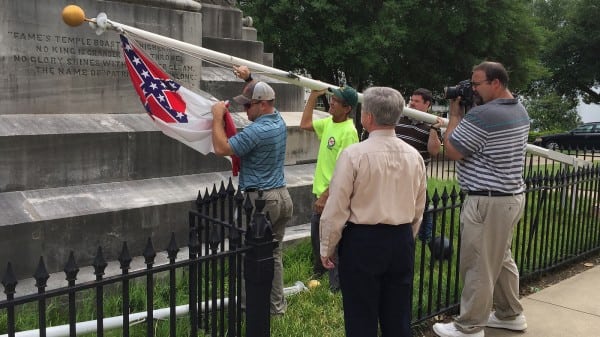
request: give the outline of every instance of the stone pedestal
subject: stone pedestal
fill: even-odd
[[[0,271],[10,260],[20,276],[30,276],[41,254],[51,269],[61,270],[69,251],[74,251],[80,265],[89,264],[98,245],[104,245],[109,259],[111,247],[120,247],[123,240],[131,241],[132,254],[136,254],[136,241],[143,243],[149,235],[159,245],[171,231],[187,233],[187,212],[198,191],[231,176],[229,161],[212,155],[202,155],[164,135],[153,126],[134,91],[121,54],[118,34],[109,31],[99,36],[85,24],[79,27],[68,27],[61,19],[62,8],[72,2],[52,0],[0,0],[0,156],[0,232]],[[262,42],[243,32],[241,11],[234,7],[236,1],[150,0],[81,0],[76,3],[84,9],[88,17],[94,17],[100,12],[106,12],[111,20],[197,45],[208,45],[212,49],[259,62],[273,58],[264,52]],[[139,40],[146,52],[181,84],[193,90],[204,89],[220,99],[229,100],[241,90],[244,82],[235,78],[228,67],[203,66],[202,60]],[[314,162],[317,148],[316,136],[298,129],[305,91],[300,88],[264,78],[277,90],[277,107],[286,113],[289,128],[287,162],[291,173],[296,165]],[[302,178],[296,179],[293,172],[286,177],[298,192],[295,196],[310,205],[310,181],[304,178],[305,167]],[[295,223],[309,222],[310,207],[303,213],[296,213]],[[235,115],[236,124],[241,127],[248,123],[244,114]]]

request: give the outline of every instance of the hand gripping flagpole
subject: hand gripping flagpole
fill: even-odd
[[[260,72],[269,77],[294,85],[314,90],[320,90],[328,88],[339,88],[337,86],[261,64],[191,44],[109,20],[105,13],[101,13],[95,18],[90,19],[86,18],[82,9],[74,4],[65,7],[62,14],[64,22],[71,26],[78,26],[87,21],[99,36],[107,30],[113,30],[121,33],[126,32],[161,45],[168,46],[173,49],[183,51],[207,59],[233,65],[244,65],[254,72]],[[584,160],[530,144],[527,144],[526,151],[533,154],[577,167],[592,164]],[[407,107],[406,106],[403,110],[403,114],[411,118],[431,124],[438,123],[438,116]],[[358,92],[358,99],[361,103],[364,95]],[[442,118],[444,126],[448,123],[448,119]]]

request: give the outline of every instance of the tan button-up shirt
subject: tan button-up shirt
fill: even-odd
[[[412,223],[414,236],[418,231],[424,211],[426,192],[426,173],[423,160],[418,151],[403,141],[397,138],[393,129],[389,130],[377,130],[371,133],[366,141],[349,146],[340,154],[329,188],[329,196],[321,217],[320,230],[320,255],[327,257],[333,256],[335,248],[341,238],[343,229],[347,221],[359,224],[387,224],[394,225]]]

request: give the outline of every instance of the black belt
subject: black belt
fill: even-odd
[[[262,191],[264,192],[281,188],[285,187],[286,186],[283,186],[279,187],[267,189],[263,189],[254,187],[251,187],[244,189],[244,192],[248,193],[249,192],[255,192]]]
[[[348,221],[346,223],[347,228],[348,227],[366,227],[370,228],[379,227],[397,227],[407,225],[412,225],[411,223],[407,223],[395,225],[387,224],[383,223],[371,224],[358,224]]]
[[[513,196],[519,195],[523,193],[523,192],[514,193],[510,193],[495,191],[465,191],[467,195],[482,196],[494,197]]]

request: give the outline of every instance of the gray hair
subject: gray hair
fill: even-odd
[[[373,114],[376,124],[382,126],[395,126],[401,116],[405,103],[403,96],[395,89],[387,87],[369,87],[363,94],[363,103],[362,110]]]

